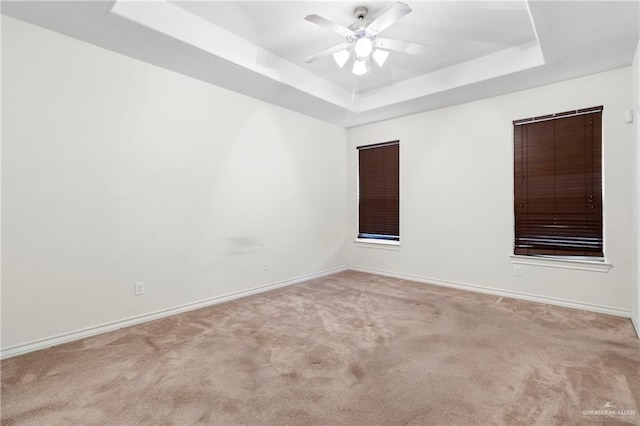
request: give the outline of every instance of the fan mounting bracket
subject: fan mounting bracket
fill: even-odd
[[[364,20],[366,17],[368,13],[368,8],[364,6],[359,6],[354,9],[354,16],[355,16],[357,20]]]

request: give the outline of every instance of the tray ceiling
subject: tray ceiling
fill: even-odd
[[[610,2],[529,1],[407,2],[413,11],[382,33],[385,37],[428,44],[428,54],[420,57],[392,51],[386,64],[365,77],[355,77],[347,67],[340,70],[330,56],[307,65],[305,57],[344,41],[339,35],[304,20],[305,15],[315,13],[347,26],[354,21],[353,10],[358,5],[368,6],[371,18],[382,14],[394,2],[300,2],[140,1],[120,0],[116,1],[30,2],[2,2],[3,13],[142,60],[342,126],[348,127],[497,95],[631,64],[639,38],[640,10],[638,1]]]

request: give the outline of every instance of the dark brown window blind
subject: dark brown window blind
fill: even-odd
[[[603,257],[602,209],[602,177],[601,162],[602,106],[546,116],[514,121],[514,172],[515,254],[522,255],[577,256]]]
[[[399,240],[399,141],[358,147],[359,159],[359,238],[369,238],[393,240]]]

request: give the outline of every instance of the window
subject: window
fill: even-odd
[[[359,163],[359,230],[358,238],[378,239],[399,241],[399,141],[358,147]]]
[[[602,106],[586,109],[514,121],[514,196],[515,230],[514,254],[522,255],[603,258],[602,205],[602,171],[601,160]]]

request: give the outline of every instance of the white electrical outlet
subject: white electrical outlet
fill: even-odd
[[[513,269],[513,273],[515,277],[522,277],[522,266],[518,265],[515,265]]]
[[[263,270],[265,271],[269,271],[270,267],[270,263],[266,261],[265,261],[263,265]]]
[[[145,291],[145,283],[143,282],[136,282],[135,285],[135,295],[137,296],[141,295],[144,295]]]

